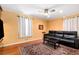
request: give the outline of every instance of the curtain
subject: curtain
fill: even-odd
[[[65,18],[63,24],[64,31],[77,31],[79,37],[79,17],[75,16],[77,17],[67,18]]]
[[[31,36],[32,32],[32,23],[31,19],[21,16],[19,18],[19,37],[21,38],[29,36]]]
[[[78,36],[79,38],[79,17],[77,17],[77,23],[78,21],[77,26]]]

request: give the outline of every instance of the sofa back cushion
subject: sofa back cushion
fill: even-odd
[[[70,39],[75,38],[75,35],[64,35],[64,38]]]
[[[55,37],[62,38],[63,38],[63,34],[57,34],[59,33],[55,34]]]

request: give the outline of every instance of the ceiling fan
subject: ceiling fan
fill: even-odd
[[[44,9],[44,13],[53,12],[55,12],[55,9],[50,10],[48,9]]]
[[[52,13],[53,13],[57,10],[53,9],[46,8],[44,9],[41,11],[40,11],[42,15],[47,16],[45,17],[50,17]]]

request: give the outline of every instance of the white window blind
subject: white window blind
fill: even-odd
[[[69,31],[77,31],[77,19],[78,21],[77,17],[73,17],[75,18],[70,18],[64,19],[64,30]]]
[[[73,17],[71,18],[65,18],[63,23],[63,27],[65,31],[77,31],[79,37],[79,17]]]
[[[32,20],[28,18],[20,16],[19,19],[19,37],[21,38],[25,37],[33,35],[32,34]]]

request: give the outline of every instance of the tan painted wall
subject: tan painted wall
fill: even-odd
[[[17,41],[16,40],[18,39],[18,34],[17,29],[18,31],[18,27],[17,24],[18,26],[17,20],[17,16],[16,18],[17,14],[10,12],[4,12],[6,11],[2,12],[2,17],[1,17],[3,21],[4,25],[4,39],[3,37],[4,41],[3,39],[3,44],[13,43]]]
[[[28,38],[20,39],[18,37],[18,16],[17,18],[18,14],[13,12],[3,11],[2,13],[2,17],[1,17],[4,23],[4,35],[5,35],[3,39],[4,39],[2,42],[2,44],[3,46],[16,43],[21,42],[26,42],[34,40],[42,39],[42,34],[43,36],[42,32],[45,32],[47,27],[46,26],[47,22],[45,20],[34,17],[32,19],[32,37],[30,37],[27,39]],[[39,30],[38,27],[39,23],[40,25],[44,25],[44,30]]]
[[[57,31],[61,30],[59,31],[63,30],[63,19],[61,18],[55,18],[57,19],[52,19],[48,21],[48,30],[59,30]]]
[[[36,18],[33,18],[32,24],[33,22],[32,28],[33,32],[32,30],[33,35],[32,33],[32,38],[38,39],[42,39],[43,35],[42,31],[43,32],[46,32],[47,30],[47,21],[44,20],[39,18],[40,19]],[[39,25],[44,25],[44,29],[43,30],[39,30]]]
[[[51,30],[57,30],[57,31],[61,30],[59,31],[63,30],[63,18],[54,18],[56,19],[52,19],[48,20],[48,24],[47,22],[48,26],[46,27],[48,27],[48,31]],[[77,16],[79,16],[79,12],[70,14],[69,15],[64,17],[64,19],[67,18],[71,18]]]
[[[43,36],[42,32],[48,32],[50,30],[63,30],[63,19],[62,18],[58,18],[50,20],[41,19],[36,17],[31,17],[32,19],[32,36],[27,38],[21,39],[18,38],[18,16],[17,18],[18,14],[13,12],[3,11],[2,13],[2,17],[1,17],[4,23],[4,34],[5,32],[4,36],[5,35],[3,39],[4,39],[2,42],[2,46],[5,46],[9,44],[12,44],[20,42],[26,42],[34,40],[38,40],[43,38]],[[44,29],[43,30],[39,30],[38,27],[38,25],[44,25]],[[21,13],[21,15],[22,15],[22,14]]]

